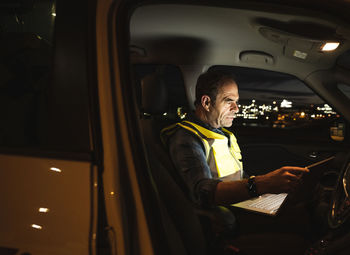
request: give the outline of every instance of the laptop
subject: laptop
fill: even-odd
[[[260,213],[271,216],[276,216],[279,212],[283,205],[287,199],[289,193],[271,194],[267,193],[262,195],[258,197],[243,201],[238,203],[232,204],[232,206],[255,212]],[[335,156],[333,156],[320,161],[305,167],[310,170],[310,174],[318,167],[327,163],[331,160],[335,158]]]

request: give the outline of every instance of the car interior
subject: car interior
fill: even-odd
[[[147,3],[136,6],[130,17],[130,60],[141,131],[148,162],[148,170],[153,179],[153,185],[157,195],[162,225],[162,240],[171,254],[348,254],[350,235],[347,230],[350,212],[349,187],[350,166],[349,162],[350,80],[350,22],[346,15],[320,5],[306,8],[298,1],[288,5],[269,2],[220,2],[213,3]],[[240,210],[234,211],[239,229],[232,240],[233,248],[226,244],[222,250],[212,242],[212,230],[208,224],[207,215],[193,206],[187,195],[186,185],[174,167],[160,138],[160,131],[165,127],[184,120],[189,112],[194,110],[195,87],[198,76],[208,70],[220,70],[231,73],[235,78],[239,88],[239,111],[230,129],[235,135],[242,150],[244,170],[249,175],[260,175],[286,165],[305,166],[330,157],[336,157],[320,171],[309,176],[307,187],[297,192],[296,199],[308,199],[307,215],[295,215],[288,225],[278,225],[278,219],[288,212],[288,206],[276,218]],[[298,223],[306,221],[307,227],[298,230]]]
[[[349,255],[350,246],[349,219],[350,213],[350,4],[349,0],[259,0],[200,0],[123,0],[56,1],[52,0],[2,0],[0,5],[1,31],[0,123],[1,205],[0,254],[224,254]],[[160,135],[162,129],[184,120],[194,109],[196,79],[205,71],[223,71],[232,75],[239,86],[239,110],[229,130],[236,136],[242,153],[244,170],[247,176],[265,174],[286,165],[305,167],[326,159],[332,159],[303,178],[299,187],[290,196],[276,216],[269,216],[230,206],[221,208],[216,212],[231,215],[225,224],[228,228],[216,236],[210,222],[213,214],[194,205],[188,193],[188,187],[174,165]]]

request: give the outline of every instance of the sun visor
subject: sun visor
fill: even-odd
[[[284,48],[284,54],[286,57],[293,58],[300,61],[307,62],[314,62],[318,61],[323,54],[324,53],[320,52],[320,48],[322,43],[319,41],[313,41],[304,39],[294,38],[289,38]]]

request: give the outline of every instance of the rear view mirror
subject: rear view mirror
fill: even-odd
[[[335,122],[330,128],[330,135],[332,139],[332,140],[337,141],[343,141],[345,138],[345,123],[341,122]]]

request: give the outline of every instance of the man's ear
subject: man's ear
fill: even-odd
[[[203,108],[207,111],[209,111],[209,108],[211,104],[211,100],[209,96],[207,95],[203,95],[201,98],[201,104]]]

